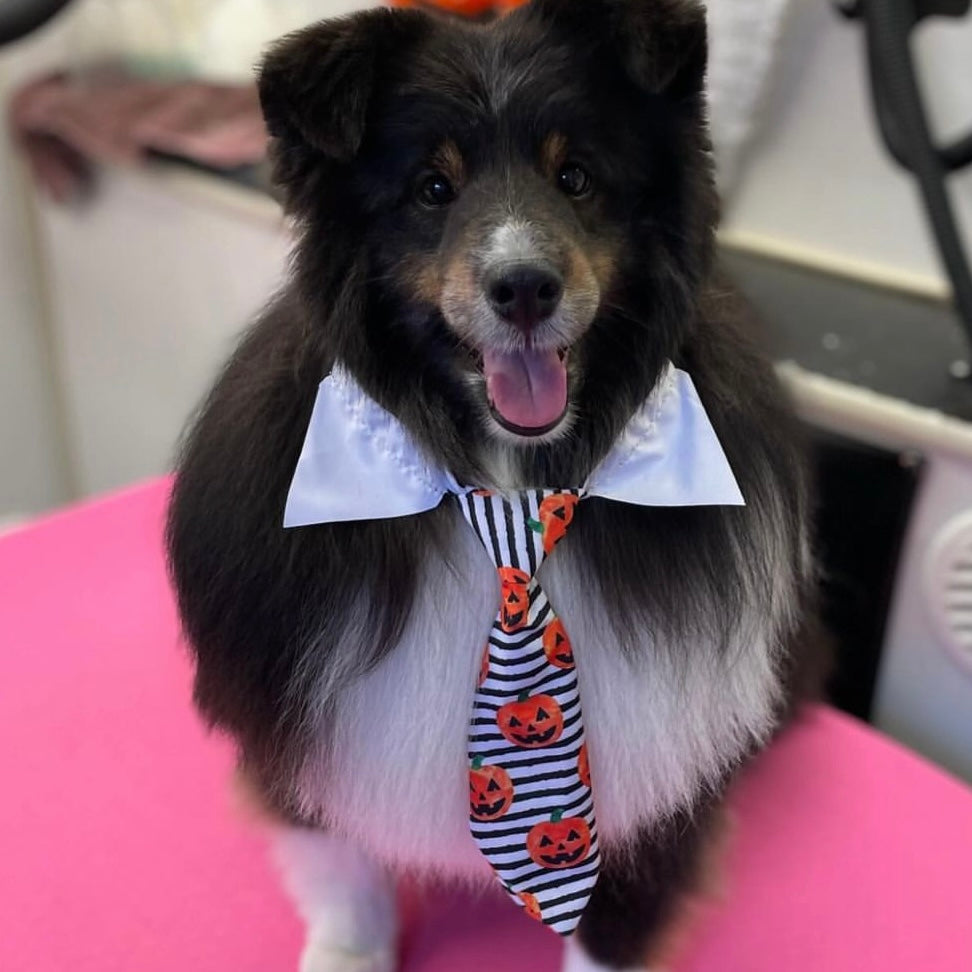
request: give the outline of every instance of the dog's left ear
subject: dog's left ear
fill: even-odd
[[[268,52],[260,68],[258,83],[261,105],[270,135],[282,143],[284,148],[307,148],[341,163],[353,160],[365,135],[368,109],[379,72],[390,56],[406,47],[427,25],[427,17],[417,11],[377,9],[319,23],[285,37]]]
[[[589,43],[591,37],[606,31],[608,42],[619,51],[622,62],[632,80],[647,91],[677,99],[692,97],[703,92],[707,62],[707,29],[705,8],[695,0],[588,0],[582,3],[577,0],[534,0],[534,5],[540,12],[577,35],[580,40]]]

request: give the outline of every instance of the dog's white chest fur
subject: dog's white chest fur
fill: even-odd
[[[340,694],[327,721],[328,736],[309,760],[300,784],[302,802],[309,811],[319,813],[333,830],[355,841],[389,865],[445,874],[489,877],[491,873],[468,832],[468,764],[466,742],[471,705],[483,649],[500,600],[496,572],[474,534],[462,524],[455,532],[453,564],[427,563],[416,608],[400,644],[377,668]],[[763,637],[729,652],[700,644],[657,650],[647,644],[635,655],[624,652],[590,583],[574,568],[567,540],[541,569],[540,580],[569,634],[575,654],[592,769],[599,833],[606,848],[623,842],[638,824],[649,824],[693,800],[704,782],[716,780],[754,741],[764,739],[771,729],[778,688],[771,621],[767,620]],[[673,664],[677,652],[689,653],[688,663]]]

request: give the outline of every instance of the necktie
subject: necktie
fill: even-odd
[[[540,490],[504,495],[478,491],[458,497],[461,509],[489,553],[500,575],[501,604],[484,653],[470,727],[470,824],[473,837],[510,895],[531,916],[567,936],[575,930],[596,882],[599,858],[593,802],[577,680],[569,638],[536,579],[536,571],[566,533],[580,497],[579,491]]]
[[[470,823],[473,835],[516,904],[563,935],[574,931],[595,883],[599,856],[577,687],[569,641],[533,575],[567,529],[581,496],[651,507],[736,506],[746,505],[690,376],[669,363],[654,389],[580,490],[532,492],[505,497],[469,491],[449,471],[431,462],[400,421],[371,398],[347,369],[339,364],[321,383],[288,496],[283,525],[288,527],[411,516],[437,507],[446,493],[456,494],[461,508],[499,570],[503,602],[484,656],[469,740]]]

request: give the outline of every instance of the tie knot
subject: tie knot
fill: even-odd
[[[479,537],[498,568],[504,584],[522,587],[532,578],[545,558],[563,537],[572,521],[575,507],[580,498],[580,490],[559,490],[548,489],[508,493],[496,493],[480,489],[460,497],[460,506],[466,518]]]

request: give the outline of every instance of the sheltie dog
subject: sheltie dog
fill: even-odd
[[[657,962],[684,899],[696,889],[729,781],[791,713],[810,655],[802,650],[814,570],[807,535],[808,499],[797,428],[737,299],[719,276],[713,251],[717,209],[704,89],[707,44],[704,10],[692,0],[536,0],[489,24],[471,24],[410,10],[375,9],[312,26],[278,42],[263,62],[259,83],[277,177],[297,236],[289,283],[246,334],[192,425],[179,462],[167,529],[171,568],[196,666],[195,700],[208,721],[235,736],[246,783],[274,813],[285,878],[309,926],[304,972],[388,972],[396,967],[395,876],[491,879],[492,872],[470,838],[466,735],[482,648],[499,601],[496,572],[452,499],[421,515],[282,529],[283,510],[320,383],[337,365],[406,429],[427,459],[463,483],[499,490],[583,484],[673,364],[691,375],[747,505],[652,508],[592,498],[579,505],[570,535],[540,575],[573,641],[593,769],[602,861],[600,877],[566,957],[570,969],[642,968]]]

